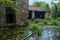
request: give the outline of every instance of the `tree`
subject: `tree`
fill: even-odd
[[[33,4],[33,6],[38,6],[48,10],[51,13],[52,13],[54,18],[60,17],[60,0],[59,0],[59,3],[54,3],[54,1],[51,2],[51,5],[49,6],[50,5],[44,2],[36,2]],[[51,6],[51,7],[50,7]]]
[[[51,13],[49,4],[46,4],[47,10]]]
[[[58,11],[58,17],[60,17],[60,3],[57,3]]]
[[[55,6],[55,10],[54,8],[55,13],[54,14],[54,18],[57,18],[58,16],[58,8],[56,4],[54,4]]]
[[[51,3],[52,7],[51,5],[51,13],[53,13],[53,18],[57,18],[58,16],[58,8],[56,3],[52,2]]]
[[[44,2],[36,2],[31,6],[36,6],[41,7],[45,9],[47,9],[46,5],[48,5]]]

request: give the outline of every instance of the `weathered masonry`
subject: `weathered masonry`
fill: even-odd
[[[19,9],[23,8],[21,9],[24,9],[25,13],[20,13],[15,11],[10,7],[12,6],[7,6],[4,8],[1,7],[1,4],[0,6],[1,11],[2,9],[2,13],[0,13],[0,26],[3,26],[1,27],[5,26],[9,26],[20,25],[20,26],[25,25],[25,22],[27,22],[27,12],[26,14],[28,7],[28,0],[14,0],[12,1],[17,1],[18,3],[17,9],[18,8]]]
[[[46,10],[40,7],[31,6],[30,5],[28,9],[29,15],[28,19],[31,19],[36,18],[37,19],[38,18],[43,19],[51,17],[51,14]]]

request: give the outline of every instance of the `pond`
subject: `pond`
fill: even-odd
[[[42,28],[43,32],[42,32],[41,36],[39,36],[36,34],[31,35],[29,38],[29,40],[60,40],[60,27],[56,26],[43,26]],[[30,34],[33,32],[30,30],[29,33]]]
[[[36,34],[38,33],[36,33],[32,34],[32,29],[30,25],[30,28],[22,27],[20,27],[16,28],[18,27],[10,29],[9,28],[5,29],[4,27],[3,33],[1,35],[0,39],[3,40],[22,40],[20,39],[25,40],[25,39],[28,40],[60,40],[60,27],[56,26],[43,26],[41,27],[37,26],[42,29],[39,30],[42,30],[42,34],[40,36]],[[27,35],[27,39],[26,37]],[[28,30],[28,31],[27,32],[27,30]],[[30,35],[31,34],[33,35]],[[31,36],[28,36],[29,35]]]

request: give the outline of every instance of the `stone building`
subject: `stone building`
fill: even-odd
[[[13,0],[18,2],[18,4],[17,8],[20,9],[20,8],[24,9],[25,13],[22,13],[14,11],[11,7],[12,6],[6,6],[6,8],[2,8],[0,4],[0,8],[2,11],[0,14],[0,26],[3,26],[1,27],[5,26],[9,26],[20,25],[20,26],[25,25],[25,24],[27,20],[27,12],[26,14],[28,7],[28,0]]]
[[[51,18],[51,13],[49,13],[49,11],[42,8],[41,7],[29,6],[28,10],[29,14],[28,19],[30,19],[37,18],[35,19],[39,18],[42,19]]]

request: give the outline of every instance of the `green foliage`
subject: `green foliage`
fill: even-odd
[[[32,21],[30,24],[32,28],[32,31],[36,33],[40,36],[42,32],[42,31],[41,27],[46,25],[53,26],[60,26],[60,18],[56,18],[58,19],[51,19],[39,20],[40,19]]]
[[[50,10],[53,15],[54,11],[54,6],[50,7]]]
[[[26,27],[22,27],[16,26],[18,27],[11,28],[7,28],[3,29],[2,34],[0,34],[0,40],[6,40],[10,39],[11,40],[15,40],[20,39],[20,40],[24,37],[26,37],[27,33],[26,35],[27,31],[26,33],[27,30]]]
[[[50,23],[49,22],[48,20],[44,20],[44,24],[46,25]]]
[[[32,28],[33,32],[34,31],[38,29],[37,25],[33,25]]]
[[[29,22],[25,22],[25,26],[29,26]]]
[[[1,4],[2,8],[4,8],[8,5],[10,5],[12,8],[13,9],[17,12],[21,13],[25,13],[25,10],[22,8],[19,9],[15,6],[18,6],[18,2],[14,0],[0,0],[0,2],[2,5]]]
[[[59,26],[60,24],[60,17],[56,19],[50,19],[40,20],[36,20],[32,23],[42,26],[45,25],[52,25]]]
[[[10,6],[12,9],[17,10],[13,8],[16,8],[17,4],[18,5],[17,1],[7,0],[0,0],[0,2],[1,6],[0,4],[1,8],[7,8],[5,7]],[[0,10],[1,10],[1,9],[0,8]],[[3,10],[2,9],[2,11],[3,11]],[[1,12],[0,11],[0,13],[1,13]]]
[[[48,5],[44,2],[36,2],[31,6],[36,6],[41,7],[45,9],[47,9],[46,5],[47,6]]]
[[[32,25],[32,31],[36,33],[37,33],[38,36],[40,36],[42,32],[41,28],[37,25]]]
[[[58,17],[57,20],[60,21],[60,17]]]
[[[43,20],[35,20],[34,23],[39,25],[43,25],[43,23],[44,25]]]
[[[50,5],[44,2],[36,2],[32,5],[34,6],[38,6],[43,8],[47,10],[54,15],[52,16],[55,17],[60,17],[60,0],[56,5],[52,0],[51,5],[52,6],[48,6]]]
[[[60,18],[60,3],[57,3],[58,11],[58,15]]]
[[[12,0],[0,0],[0,4],[1,3],[4,5],[9,4],[7,5],[11,4],[9,5],[14,5],[15,3],[15,6],[17,2]]]

